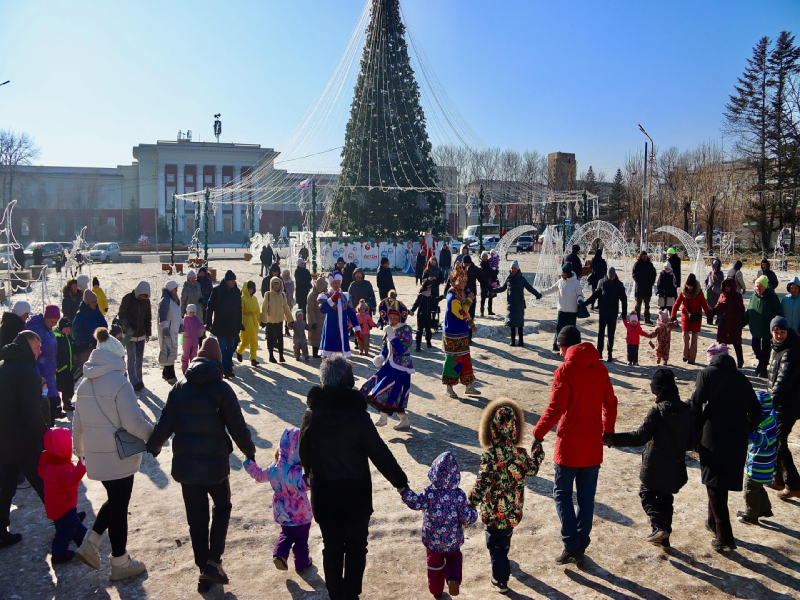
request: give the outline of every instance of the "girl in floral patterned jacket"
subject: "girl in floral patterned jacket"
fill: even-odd
[[[436,598],[442,598],[445,582],[447,582],[450,596],[458,595],[462,574],[462,555],[460,549],[464,542],[463,526],[474,523],[477,519],[477,512],[468,505],[466,495],[459,487],[460,473],[458,462],[452,453],[446,451],[436,458],[430,468],[428,476],[432,484],[426,488],[422,494],[416,494],[408,488],[401,491],[401,497],[404,503],[412,509],[425,511],[422,533],[422,539],[427,555],[429,592]]]
[[[244,464],[246,472],[259,483],[269,480],[274,491],[273,502],[273,515],[275,520],[281,527],[281,532],[275,545],[273,555],[273,562],[278,570],[286,570],[290,549],[294,550],[294,564],[296,571],[300,572],[308,568],[312,563],[309,553],[308,538],[312,515],[311,506],[307,495],[309,485],[300,463],[299,450],[299,429],[295,427],[288,427],[283,432],[274,462],[265,469],[259,468],[255,461],[246,460]]]
[[[478,432],[480,444],[486,449],[481,456],[481,465],[475,486],[468,496],[469,506],[481,506],[481,519],[486,526],[486,540],[492,563],[492,573],[491,584],[501,593],[506,593],[510,570],[508,555],[513,528],[518,525],[522,517],[524,501],[525,479],[537,475],[545,453],[539,445],[532,457],[520,446],[523,434],[524,416],[522,408],[510,398],[498,398],[484,408]]]

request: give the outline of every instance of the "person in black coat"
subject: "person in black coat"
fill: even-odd
[[[223,282],[214,288],[209,301],[206,313],[206,329],[217,337],[222,355],[223,375],[227,379],[233,377],[233,367],[232,358],[238,342],[239,332],[244,330],[242,319],[241,292],[236,283],[236,275],[229,269],[225,275]]]
[[[34,369],[38,357],[41,353],[41,339],[32,331],[23,331],[11,342],[0,350],[0,388],[3,392],[0,396],[0,548],[15,544],[22,539],[21,534],[9,533],[10,509],[17,487],[19,475],[23,475],[44,503],[43,483],[38,473],[38,464],[43,448],[43,438],[47,425],[41,405],[42,379]]]
[[[608,340],[608,353],[607,362],[613,362],[613,352],[614,338],[618,316],[627,314],[627,296],[624,284],[619,280],[613,267],[608,269],[607,276],[601,280],[596,290],[589,298],[586,303],[598,301],[599,311],[599,327],[597,348],[602,357],[604,346],[604,338],[607,333]]]
[[[435,298],[439,296],[440,286],[444,283],[445,279],[443,270],[438,266],[437,259],[432,255],[428,261],[422,277],[424,283],[426,280],[431,282],[431,291]]]
[[[36,246],[32,252],[33,264],[36,265],[43,265],[44,260],[43,259],[43,251],[41,246]]]
[[[496,279],[500,270],[493,269],[489,261],[490,255],[488,251],[484,251],[481,255],[480,263],[479,267],[483,277],[480,284],[481,314],[483,318],[487,298],[488,300],[488,315],[494,315],[493,308],[493,299],[495,295],[494,289],[491,282]]]
[[[541,294],[531,286],[519,269],[519,263],[515,259],[510,268],[510,273],[503,284],[494,290],[496,295],[506,291],[507,297],[507,304],[505,326],[510,327],[510,346],[516,346],[515,335],[518,331],[519,339],[519,346],[524,348],[524,341],[523,336],[525,303],[524,291],[527,290],[537,298],[541,299]]]
[[[583,267],[583,263],[579,255],[580,249],[579,245],[576,244],[572,246],[572,252],[564,256],[562,261],[562,265],[568,262],[572,265],[574,274],[580,282]]]
[[[685,459],[685,453],[695,446],[694,417],[690,406],[681,400],[673,372],[669,369],[659,367],[653,375],[650,388],[655,397],[656,404],[649,412],[638,430],[629,432],[604,434],[604,441],[608,447],[637,447],[645,445],[640,472],[641,485],[639,495],[645,512],[651,521],[652,531],[646,540],[666,548],[670,548],[669,537],[672,531],[673,504],[674,496],[688,481]]]
[[[452,266],[452,255],[451,251],[445,242],[440,249],[439,258],[439,267],[443,274],[443,281],[449,279],[449,272]]]
[[[389,260],[387,257],[383,257],[381,260],[379,269],[376,278],[379,296],[377,299],[379,304],[383,299],[387,298],[390,291],[396,288],[394,283]]]
[[[588,279],[588,283],[589,283],[593,292],[596,291],[598,284],[606,277],[607,271],[607,264],[605,260],[602,256],[603,248],[597,248],[590,264],[591,268],[591,273]],[[593,309],[595,308],[594,301],[587,301],[587,306],[591,305]]]
[[[701,481],[707,487],[708,503],[708,516],[705,527],[715,535],[711,546],[718,551],[728,551],[736,548],[730,521],[727,503],[729,491],[741,491],[743,487],[743,472],[746,459],[750,433],[754,431],[761,421],[761,407],[749,379],[737,369],[735,360],[727,354],[718,354],[712,358],[710,365],[698,373],[695,390],[690,401],[695,421],[695,429],[699,434],[698,450],[701,464]]]
[[[260,254],[260,259],[261,265],[260,272],[260,276],[263,276],[265,270],[268,270],[272,263],[274,259],[274,252],[270,245],[268,244],[262,247]]]
[[[345,291],[349,290],[349,288],[353,281],[353,275],[357,268],[358,268],[356,264],[352,262],[345,265],[342,271],[342,285],[341,289]]]
[[[25,329],[25,324],[28,319],[30,311],[30,303],[23,301],[19,301],[14,303],[11,311],[3,313],[2,319],[0,319],[0,347],[4,347],[16,339],[17,335]]]
[[[23,249],[21,245],[17,245],[19,246],[15,247],[13,253],[14,259],[19,266],[13,270],[25,269],[26,261],[26,256]]]
[[[416,256],[415,263],[415,283],[418,284],[421,282],[426,265],[427,259],[426,251],[421,248]]]
[[[295,296],[298,307],[305,315],[307,304],[307,297],[313,286],[311,273],[306,265],[306,261],[302,258],[298,258],[297,267],[294,273],[295,289]]]
[[[244,419],[235,392],[223,378],[220,348],[215,338],[206,338],[202,347],[185,372],[185,378],[173,386],[159,419],[147,443],[147,449],[155,458],[170,437],[174,434],[171,476],[181,485],[195,560],[201,574],[197,591],[208,591],[212,583],[228,583],[221,565],[232,505],[229,478],[229,456],[233,451],[231,437],[248,460],[255,460],[256,449]],[[214,505],[209,538],[208,496]]]
[[[300,429],[299,454],[304,471],[310,482],[312,514],[319,525],[323,541],[323,566],[327,588],[331,599],[357,598],[360,594],[367,553],[369,519],[373,511],[370,460],[398,491],[406,488],[409,480],[370,420],[365,397],[353,387],[355,382],[351,366],[343,356],[332,356],[324,359],[320,367],[320,385],[310,390]]]
[[[262,279],[261,287],[261,291],[262,297],[269,291],[272,279],[276,277],[281,280],[281,291],[285,291],[282,277],[281,276],[281,270],[279,264],[273,263],[269,269],[268,275]]]
[[[635,284],[636,312],[641,323],[641,310],[642,304],[644,304],[645,316],[644,322],[649,325],[652,325],[650,310],[650,302],[657,277],[657,271],[646,251],[642,251],[632,270],[632,278]]]
[[[678,286],[680,287],[682,283],[681,278],[681,260],[674,248],[668,248],[668,256],[667,260],[672,267],[675,278]]]
[[[432,319],[431,315],[436,309],[443,298],[434,294],[432,287],[432,282],[428,280],[424,280],[420,289],[417,297],[409,313],[412,317],[416,314],[417,327],[416,332],[416,350],[421,352],[421,342],[424,333],[428,349],[432,347]]]
[[[788,437],[800,416],[800,337],[789,327],[788,322],[784,317],[775,317],[771,323],[773,355],[769,372],[769,392],[772,397],[777,424],[777,458],[771,488],[780,490],[778,497],[783,500],[800,497],[800,476],[794,463],[791,451],[788,445]]]

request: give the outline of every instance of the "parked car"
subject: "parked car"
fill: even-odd
[[[701,245],[706,243],[707,238],[706,234],[702,234],[695,237],[695,242]],[[721,244],[721,236],[719,232],[715,232],[713,236],[713,246],[717,246]]]
[[[499,235],[483,235],[483,250],[491,250],[495,248],[499,242],[501,238]],[[479,243],[476,241],[469,245],[470,251],[479,251]]]
[[[94,262],[98,262],[109,263],[119,259],[121,255],[120,246],[116,243],[111,242],[109,243],[98,243],[94,245],[89,253],[90,259]]]
[[[517,252],[527,252],[532,251],[534,242],[532,236],[528,235],[524,235],[519,237],[517,241],[516,248]]]
[[[42,250],[44,262],[50,261],[53,262],[60,257],[63,259],[64,252],[60,242],[32,242],[24,251],[28,264],[33,264],[33,250],[38,247]]]

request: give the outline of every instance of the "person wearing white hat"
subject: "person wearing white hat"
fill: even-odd
[[[190,270],[187,275],[187,278],[182,287],[180,300],[182,317],[186,316],[187,308],[191,303],[197,306],[197,315],[203,323],[205,319],[205,314],[201,288],[197,279],[197,275],[194,270]]]
[[[349,294],[341,291],[343,277],[341,273],[334,271],[328,275],[328,280],[331,287],[330,291],[320,294],[317,299],[321,311],[325,316],[320,347],[323,357],[335,354],[341,354],[349,358],[351,354],[349,341],[348,326],[358,327],[357,315],[349,302]]]
[[[174,366],[177,358],[179,329],[182,322],[181,318],[180,301],[177,295],[178,283],[172,280],[167,282],[162,290],[162,298],[160,302],[158,312],[159,322],[158,337],[160,349],[159,358],[159,363],[162,367],[162,378],[171,385],[177,382]]]
[[[18,301],[14,303],[11,311],[4,313],[0,325],[0,347],[4,347],[15,339],[18,334],[25,329],[25,324],[29,316],[30,310],[30,303],[23,301]]]

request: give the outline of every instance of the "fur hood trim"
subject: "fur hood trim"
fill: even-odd
[[[512,441],[515,446],[520,446],[524,435],[525,420],[523,409],[517,402],[509,398],[498,398],[488,404],[482,413],[478,432],[479,436],[479,442],[483,448],[490,448],[492,445],[492,434],[491,429],[493,417],[499,408],[503,407],[509,407],[513,409],[516,421],[516,438]]]

